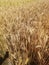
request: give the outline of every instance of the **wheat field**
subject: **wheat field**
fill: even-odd
[[[8,58],[4,61],[2,65],[49,65],[49,1],[47,0],[0,0],[0,57],[1,55],[4,59],[4,56],[7,50],[9,53],[9,58]]]

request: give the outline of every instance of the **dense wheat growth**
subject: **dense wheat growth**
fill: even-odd
[[[13,1],[9,0],[10,1],[6,0],[2,0],[1,2],[0,0],[0,56],[4,58],[5,53],[8,51],[9,55],[9,57],[1,64],[4,65],[49,65],[49,1],[47,0],[38,0],[40,1],[36,0],[35,1],[33,0],[24,0],[20,1],[22,0],[16,1],[18,0],[11,0]]]

